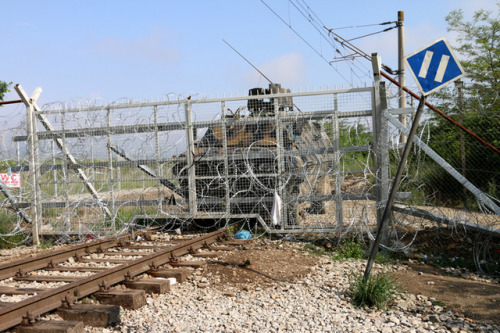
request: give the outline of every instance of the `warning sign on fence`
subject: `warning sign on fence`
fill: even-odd
[[[4,185],[5,184],[8,188],[20,188],[21,186],[21,177],[20,173],[0,173],[0,179]]]

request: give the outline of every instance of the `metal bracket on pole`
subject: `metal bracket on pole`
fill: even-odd
[[[79,178],[83,181],[84,185],[91,194],[93,198],[97,200],[100,204],[100,206],[104,213],[110,218],[112,218],[112,214],[110,210],[101,202],[93,185],[91,184],[83,170],[81,168],[77,168],[76,171]],[[31,106],[35,112],[39,112],[41,111],[40,107],[36,103],[36,99],[33,99],[33,97],[38,98],[41,92],[40,88],[36,89],[31,99],[27,95],[23,89],[20,84],[16,84],[14,87],[16,91],[23,101],[27,107]],[[78,163],[71,153],[64,145],[62,139],[58,138],[54,140],[58,147],[73,165],[77,165]],[[46,130],[50,132],[55,130],[48,120],[43,114],[35,113],[37,118],[38,118]]]

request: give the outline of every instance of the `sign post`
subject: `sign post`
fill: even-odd
[[[426,96],[432,92],[460,78],[464,75],[464,71],[454,56],[451,49],[445,39],[440,39],[432,44],[421,49],[413,53],[406,57],[406,62],[422,93],[422,96],[419,103],[398,168],[384,211],[381,222],[378,226],[375,240],[372,247],[363,278],[366,284],[368,279],[381,241],[384,228],[388,222],[394,199],[399,187],[402,176],[413,140],[416,133],[420,117],[424,109]]]

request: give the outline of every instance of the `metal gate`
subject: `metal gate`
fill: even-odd
[[[18,85],[16,89],[27,103],[28,135],[14,137],[17,142],[26,142],[31,160],[28,165],[17,166],[17,170],[29,173],[31,196],[28,214],[23,211],[29,204],[15,203],[15,207],[33,221],[34,233],[101,234],[115,233],[137,221],[173,219],[181,223],[191,223],[202,220],[221,222],[231,218],[254,219],[271,232],[341,231],[348,227],[376,224],[377,207],[383,204],[388,182],[387,123],[381,115],[387,107],[384,84],[380,82],[376,87],[341,89],[293,93],[277,84],[250,90],[249,96],[213,98],[191,96],[152,101],[138,101],[122,100],[100,105],[54,105],[42,110]]]

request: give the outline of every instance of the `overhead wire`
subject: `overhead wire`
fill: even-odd
[[[331,38],[326,34],[325,34],[323,28],[322,30],[323,23],[316,13],[314,12],[304,0],[301,1],[302,3],[297,2],[297,3],[292,0],[288,0],[297,10],[314,28],[319,33],[322,38],[328,42],[337,53],[341,55],[341,58],[337,61],[342,61],[349,60],[351,55],[346,55],[341,52],[337,46],[333,43]],[[359,68],[357,62],[353,61],[350,65],[355,67],[355,69],[359,71],[364,73],[367,69],[363,70]],[[361,82],[362,78],[352,67],[350,73],[354,74]],[[358,63],[362,66],[364,64]],[[351,60],[356,60],[354,59],[351,58]]]
[[[277,18],[287,26],[305,43],[333,69],[336,71],[339,76],[347,82],[349,82],[339,71],[332,66],[328,60],[300,34],[289,24],[275,11],[263,0],[260,0]]]
[[[323,39],[327,40],[332,47],[334,51],[342,56],[336,60],[338,61],[355,60],[355,57],[352,57],[352,54],[346,55],[340,51],[338,47],[334,44],[328,34],[325,34],[324,29],[323,31],[324,24],[317,14],[309,7],[305,0],[301,0],[302,4],[294,0],[288,0],[304,18],[319,32]],[[353,74],[361,81],[367,75],[364,73],[370,72],[371,69],[367,68],[363,63],[353,61],[347,64],[351,67],[351,74]],[[378,25],[384,25],[394,23],[390,21],[377,24]],[[356,70],[363,74],[363,77],[360,76],[356,71]],[[389,31],[395,27],[390,28],[385,30]],[[330,65],[337,61],[329,62]],[[339,43],[342,47],[346,47],[340,43]],[[358,66],[365,67],[362,69]],[[338,42],[340,41],[334,40]],[[363,36],[359,37],[362,38]],[[345,81],[349,82],[348,80]]]
[[[458,127],[479,142],[488,147],[494,151],[500,154],[500,149],[496,147],[479,136],[438,109],[434,106],[428,102],[425,102],[425,105],[445,119],[452,124]],[[346,45],[350,49],[359,54],[365,58],[371,61],[371,57],[367,53],[350,43],[350,41],[346,40],[326,27],[323,27],[326,29],[337,37],[343,41],[342,45]],[[402,85],[388,74],[382,71],[381,70],[381,75],[387,79],[392,83],[399,87],[419,101],[421,97],[416,94],[412,91],[406,87]],[[383,68],[393,74],[393,71],[386,65],[382,64]]]
[[[367,34],[350,39],[347,41],[351,41],[367,37],[382,33],[387,32],[397,27],[395,26],[376,32]]]

